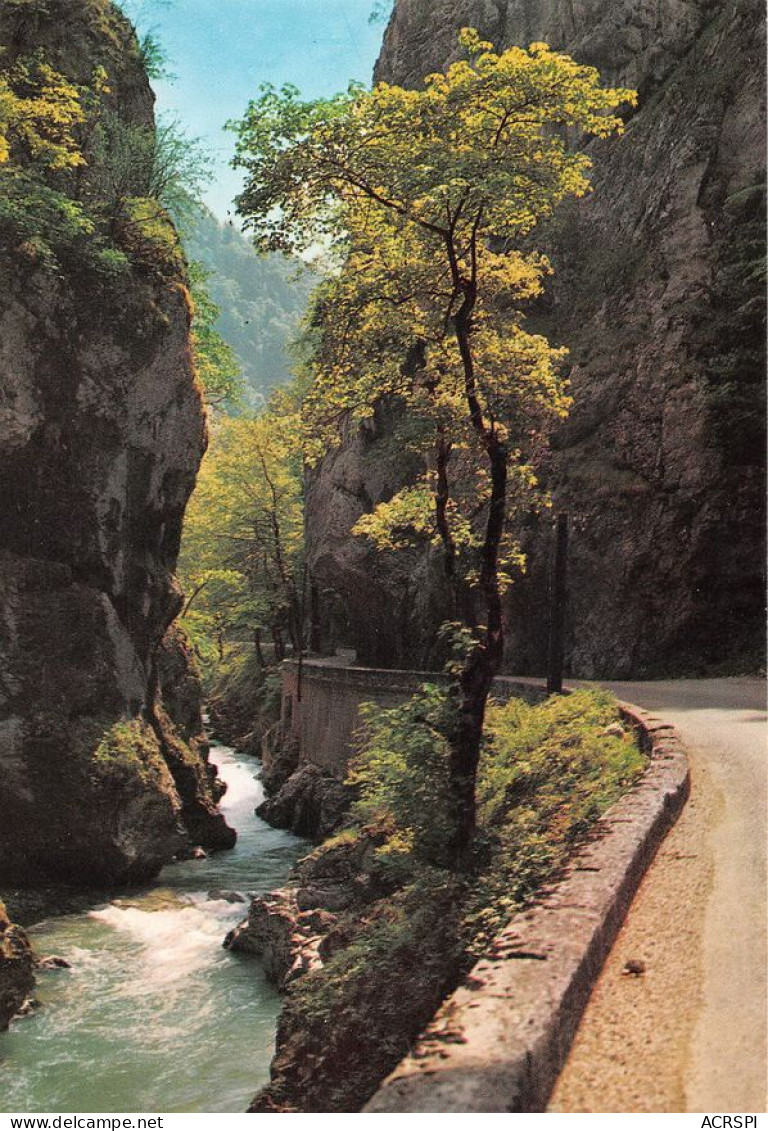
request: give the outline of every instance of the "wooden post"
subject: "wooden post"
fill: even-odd
[[[320,653],[322,648],[320,593],[317,583],[312,578],[310,586],[310,633],[309,648],[312,653],[316,655]]]
[[[565,621],[567,590],[568,514],[559,514],[556,521],[554,553],[552,559],[550,573],[550,615],[547,684],[547,694],[561,694],[563,685]]]
[[[301,703],[305,644],[307,600],[308,566],[305,559],[302,574],[299,643],[298,662],[298,671],[297,678],[298,682],[297,693],[297,701]]]

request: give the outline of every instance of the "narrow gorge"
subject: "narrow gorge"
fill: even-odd
[[[615,698],[604,681],[765,676],[765,15],[757,0],[356,0],[242,6],[241,0],[177,5],[160,0],[0,0],[0,1090],[9,1112],[308,1113],[413,1110],[543,1111],[591,992],[647,868],[702,776],[671,725]],[[646,989],[641,954],[618,978],[621,990]]]

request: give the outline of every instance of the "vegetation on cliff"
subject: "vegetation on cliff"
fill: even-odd
[[[105,66],[95,62],[88,83],[70,81],[54,67],[41,46],[23,53],[7,44],[0,57],[0,227],[8,245],[20,249],[28,260],[52,270],[90,268],[107,277],[124,274],[132,262],[162,273],[174,273],[179,267],[177,240],[163,205],[163,195],[175,182],[175,170],[165,170],[153,125],[124,121],[113,107],[110,75]],[[33,4],[16,5],[17,20],[34,22]]]
[[[65,3],[16,0],[0,7],[0,266],[4,334],[0,346],[5,430],[0,469],[4,537],[0,595],[5,632],[2,706],[4,789],[0,795],[0,856],[4,877],[38,881],[54,875],[81,884],[146,879],[190,842],[233,843],[234,836],[216,810],[217,786],[207,763],[198,703],[196,727],[182,738],[159,701],[157,670],[161,639],[180,606],[174,574],[184,510],[205,443],[205,420],[193,354],[201,361],[212,344],[203,324],[192,338],[187,268],[171,215],[194,193],[204,170],[197,151],[175,129],[154,123],[152,94],[133,27],[108,0],[79,0]],[[221,376],[215,357],[208,368]]]
[[[22,0],[13,7],[14,30],[0,52],[0,234],[22,263],[56,275],[90,274],[107,302],[110,290],[135,269],[171,281],[186,276],[184,254],[172,217],[187,224],[199,210],[195,201],[209,172],[209,163],[199,144],[185,135],[175,122],[129,119],[120,112],[111,60],[94,58],[87,81],[73,81],[53,65],[56,53],[35,44],[33,31],[36,11],[34,0]],[[190,278],[194,326],[192,342],[199,378],[211,403],[235,402],[241,390],[239,364],[215,326],[220,312],[208,293],[206,272],[193,263]],[[120,66],[143,67],[145,50],[130,33],[125,35]],[[27,49],[16,46],[29,40]]]

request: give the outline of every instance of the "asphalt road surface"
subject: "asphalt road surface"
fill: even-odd
[[[675,727],[688,748],[692,781],[691,796],[678,822],[661,847],[642,884],[586,1010],[567,1063],[553,1095],[549,1110],[590,1112],[765,1112],[768,1053],[766,1045],[766,972],[768,965],[766,934],[766,685],[758,678],[605,683],[621,699],[644,708]],[[628,976],[623,967],[632,959],[643,961],[645,973]]]

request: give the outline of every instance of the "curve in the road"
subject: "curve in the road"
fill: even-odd
[[[605,683],[619,698],[637,705],[672,723],[689,749],[692,783],[690,801],[645,878],[585,1012],[569,1058],[549,1105],[552,1111],[718,1111],[765,1112],[766,1108],[766,967],[766,719],[765,682],[756,678]],[[645,974],[627,977],[624,966],[632,958],[645,963]]]

